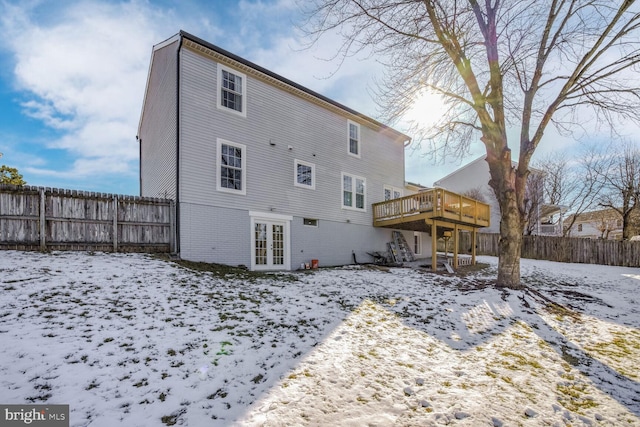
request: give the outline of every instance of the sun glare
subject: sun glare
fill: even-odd
[[[429,127],[437,123],[445,111],[444,101],[441,95],[427,89],[424,89],[416,95],[412,106],[406,114],[406,119],[408,123]]]

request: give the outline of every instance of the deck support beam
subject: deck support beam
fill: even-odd
[[[454,224],[453,239],[453,268],[456,269],[458,268],[458,263],[459,237],[459,233],[458,224]]]
[[[471,251],[472,261],[472,265],[476,265],[476,246],[477,232],[476,228],[472,228],[471,232],[472,234],[471,245],[472,243]]]
[[[431,219],[431,225],[432,247],[432,269],[435,273],[437,270],[437,224],[435,219]]]

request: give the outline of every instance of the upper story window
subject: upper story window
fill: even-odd
[[[353,175],[342,173],[342,207],[347,209],[366,210],[366,195],[365,191],[366,187],[366,181],[364,178]]]
[[[384,200],[386,201],[395,199],[403,197],[402,196],[402,190],[398,188],[386,185],[384,187]]]
[[[246,146],[221,139],[217,139],[217,190],[220,191],[246,195]]]
[[[315,189],[315,164],[310,163],[295,159],[294,163],[295,167],[294,174],[295,172],[295,178],[294,185],[300,187],[311,189]]]
[[[360,157],[361,149],[361,144],[360,125],[348,119],[348,153],[356,157]]]
[[[582,224],[578,224],[578,228],[577,226],[578,233],[579,232],[583,231],[583,226]]]
[[[218,86],[218,108],[246,117],[246,75],[218,63],[218,74],[217,78]]]

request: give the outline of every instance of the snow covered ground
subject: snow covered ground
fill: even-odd
[[[491,266],[462,278],[405,268],[385,269],[357,266],[261,277],[246,272],[225,277],[210,272],[188,269],[171,262],[140,254],[32,253],[0,251],[0,403],[70,404],[71,426],[159,426],[296,425],[375,426],[486,425],[491,426],[640,425],[640,269],[522,260],[523,281],[536,291],[502,292],[487,285],[495,274],[496,258],[480,257]]]

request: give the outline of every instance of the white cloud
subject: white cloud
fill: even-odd
[[[67,165],[53,164],[33,155],[28,171],[39,176],[83,178],[99,175],[137,175],[138,147],[135,137],[152,46],[183,29],[223,47],[281,75],[372,117],[377,117],[377,108],[371,93],[375,77],[381,75],[382,65],[363,54],[348,58],[341,64],[334,57],[343,40],[338,34],[326,34],[319,43],[305,49],[303,35],[295,29],[296,0],[259,1],[255,2],[241,1],[224,9],[186,0],[175,9],[161,8],[143,0],[112,3],[95,0],[52,3],[40,1],[0,3],[0,26],[5,44],[0,49],[9,51],[14,59],[14,86],[21,92],[23,113],[45,124],[58,136],[43,142],[47,147],[64,151],[71,160]],[[460,165],[460,159],[446,165],[435,165],[428,159],[415,154],[407,157],[407,179],[429,185]],[[575,144],[549,128],[538,150],[542,153]],[[472,153],[462,164],[482,153],[482,144],[472,143]],[[606,137],[603,132],[587,132],[588,136]],[[637,127],[622,130],[630,135],[637,134]]]
[[[310,63],[307,51],[294,52],[289,46],[299,47],[298,43],[289,37],[293,28],[274,18],[292,16],[296,10],[291,0],[281,0],[275,3],[239,3],[235,9],[202,9],[202,4],[187,1],[180,5],[179,12],[144,1],[132,0],[127,2],[109,3],[96,0],[81,1],[51,5],[40,1],[1,4],[0,29],[5,35],[6,44],[2,48],[11,54],[15,65],[13,70],[14,86],[21,95],[20,105],[24,114],[39,121],[54,131],[55,136],[36,143],[67,154],[53,157],[45,165],[41,162],[24,164],[23,170],[36,176],[75,180],[99,176],[103,179],[114,173],[136,174],[138,164],[138,147],[135,137],[145,86],[152,46],[183,29],[218,44],[222,41],[239,49],[233,52],[245,55],[254,47],[274,42],[277,50],[258,50],[257,62],[266,67],[287,72],[288,76],[303,84],[313,83],[317,90],[322,90],[322,81],[311,77],[319,68]],[[221,24],[229,28],[242,27],[236,32],[223,31]],[[238,18],[236,23],[225,22],[230,16]],[[300,71],[302,65],[309,66],[308,72]]]
[[[14,58],[14,86],[22,95],[21,106],[24,114],[41,122],[61,136],[41,142],[51,149],[64,150],[68,164],[26,165],[24,170],[39,176],[82,178],[99,175],[108,176],[116,171],[123,173],[137,173],[138,147],[135,138],[152,46],[183,29],[243,56],[294,81],[366,114],[375,115],[375,105],[368,89],[379,66],[372,60],[361,57],[349,58],[341,65],[326,59],[333,57],[340,42],[339,36],[329,34],[318,44],[308,49],[303,49],[303,36],[295,31],[294,18],[298,10],[292,0],[280,0],[276,2],[240,2],[234,10],[198,12],[197,4],[188,1],[179,11],[193,17],[189,19],[170,9],[161,9],[147,2],[134,0],[120,3],[81,0],[51,7],[45,2],[5,3],[0,25],[7,43],[2,49],[8,50]],[[235,21],[231,24],[224,21],[230,17]],[[234,27],[238,32],[223,31]]]
[[[329,33],[324,36],[321,43],[317,43],[311,46],[305,45],[304,36],[295,30],[290,34],[273,40],[273,44],[265,47],[258,47],[249,52],[252,61],[293,81],[345,105],[350,108],[372,117],[377,115],[376,106],[371,92],[375,77],[382,72],[382,66],[373,59],[364,54],[348,57],[342,63],[335,55],[342,41],[338,34]]]
[[[38,9],[43,4],[31,3],[26,6],[6,5],[0,27],[6,35],[6,47],[15,59],[14,77],[16,89],[24,94],[25,99],[21,104],[26,115],[39,120],[63,136],[46,142],[47,147],[66,150],[76,159],[71,166],[49,165],[48,169],[31,168],[31,172],[55,177],[66,176],[77,178],[123,172],[137,168],[138,147],[135,138],[152,45],[171,35],[162,33],[169,27],[174,34],[178,29],[172,21],[172,15],[153,9],[148,3],[135,1],[124,3],[109,4],[89,1],[75,3],[54,11]],[[37,22],[33,17],[45,13],[56,13],[56,17],[49,17],[46,23]]]

